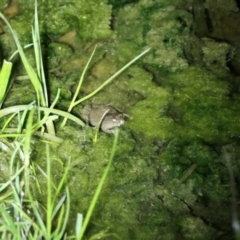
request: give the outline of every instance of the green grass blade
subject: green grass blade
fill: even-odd
[[[4,131],[10,123],[12,120],[18,113],[16,112],[17,113],[13,113],[6,121],[3,126],[1,130],[1,132],[5,132]]]
[[[49,118],[50,112],[45,112],[43,119],[42,119],[38,122],[35,124],[34,123],[33,129],[37,130],[39,128],[46,123],[47,119]],[[57,102],[59,98],[60,94],[60,90],[59,88],[56,96],[54,100],[49,109],[53,109]],[[55,135],[55,134],[51,134],[54,135]],[[53,132],[55,133],[55,131]]]
[[[52,222],[57,214],[58,214],[62,207],[66,199],[66,195],[65,195],[63,196],[62,196],[54,208],[52,214]]]
[[[24,155],[24,164],[27,168],[29,166],[30,162],[31,147],[32,131],[33,118],[34,114],[34,107],[30,112],[29,117],[28,115],[26,130],[25,135],[25,139],[23,147]],[[29,182],[28,180],[27,184]]]
[[[80,233],[82,230],[83,219],[83,215],[79,213],[77,213],[76,225],[75,230],[75,234],[77,239],[79,239]]]
[[[50,145],[46,144],[46,149],[47,167],[47,171],[46,169],[47,175],[47,197],[46,202],[47,200],[47,207],[46,205],[47,210],[46,214],[46,223],[47,235],[50,239],[51,234],[52,224],[53,204],[52,199],[52,183],[51,166],[50,151],[49,146]]]
[[[46,103],[42,87],[38,77],[36,73],[30,64],[25,55],[22,47],[21,46],[17,36],[15,32],[12,28],[8,21],[2,13],[0,11],[0,16],[9,28],[12,34],[16,45],[20,55],[22,61],[26,71],[36,92],[38,101],[40,100],[42,106],[46,106]]]
[[[20,133],[22,132],[22,128],[26,119],[26,117],[28,113],[33,106],[34,106],[35,102],[31,102],[33,103],[28,104],[24,110],[22,115],[23,116],[19,117],[18,124],[18,131],[16,132]]]
[[[66,228],[69,220],[70,210],[70,193],[68,187],[66,189],[66,203],[65,207],[66,205],[64,220],[63,218],[63,223],[61,227],[61,229],[59,233],[59,236],[62,237],[66,231]]]
[[[147,49],[143,52],[137,56],[123,67],[108,79],[101,85],[95,90],[91,93],[75,102],[73,105],[73,107],[84,101],[93,96],[107,85],[115,78],[119,75],[125,70],[132,64],[135,62],[150,50],[152,48],[149,48]]]
[[[93,57],[97,47],[97,44],[94,48],[94,49],[89,59],[88,60],[88,61],[84,68],[79,80],[77,88],[75,92],[72,100],[68,109],[68,112],[72,112],[71,111],[75,104],[75,102],[81,88],[82,83],[84,79],[84,77],[91,61]],[[64,119],[60,127],[61,128],[65,126],[67,119],[68,118],[64,118]]]
[[[74,94],[74,96],[70,104],[70,106],[68,110],[69,113],[72,109],[72,106],[73,108],[75,102],[78,95],[83,81],[87,70],[92,59],[96,50],[97,46],[97,44],[94,48],[94,49],[89,59],[88,60],[87,64],[86,64],[79,80],[79,82],[76,90]]]
[[[0,109],[3,102],[6,95],[7,89],[9,82],[11,72],[12,68],[12,63],[5,60],[3,62],[2,70],[1,68],[0,75],[0,87],[1,85],[0,90]]]
[[[56,238],[56,240],[61,239],[61,237],[59,233],[60,233],[60,231],[64,218],[65,206],[66,205],[62,204],[58,212],[58,216],[56,220],[57,224],[57,225],[51,235],[51,239],[55,240]]]
[[[56,109],[52,109],[45,107],[39,107],[38,109],[41,111],[55,114],[60,116],[65,117],[71,120],[81,126],[84,127],[85,125],[79,118],[67,112],[60,110]],[[1,118],[9,114],[21,111],[24,111],[27,105],[16,105],[18,106],[13,106],[6,108],[0,110],[0,118]]]
[[[19,51],[17,50],[10,56],[9,61],[13,61],[12,60],[17,54],[19,54]],[[33,46],[32,42],[31,44],[28,44],[22,47],[25,49],[26,49]],[[26,78],[29,79],[29,78],[30,77]]]
[[[96,127],[93,139],[93,143],[96,143],[97,141],[98,135],[102,122],[106,115],[109,111],[111,109],[108,109],[108,110],[104,112],[99,121]]]
[[[53,202],[55,203],[63,187],[64,183],[66,183],[68,173],[70,169],[70,164],[69,162],[64,171],[64,174],[61,179],[58,185],[56,190],[55,191],[55,196],[53,198]]]
[[[48,100],[48,95],[46,82],[44,70],[41,45],[39,24],[38,18],[38,14],[37,1],[35,0],[35,4],[34,23],[34,29],[32,29],[32,33],[34,48],[36,62],[37,70],[39,78],[41,81],[45,97],[46,102],[46,106],[48,106],[49,105]]]
[[[101,191],[111,166],[115,153],[117,146],[118,138],[119,134],[119,130],[117,129],[116,128],[115,136],[112,149],[111,154],[107,167],[106,167],[104,172],[99,183],[92,200],[88,210],[85,218],[83,224],[81,231],[77,239],[80,240],[81,240],[84,235],[86,229],[89,222],[94,209]]]
[[[9,186],[19,175],[20,174],[23,172],[24,168],[24,166],[22,166],[8,181],[3,184],[2,185],[0,188],[0,192],[1,192],[7,189],[8,186],[9,188]]]

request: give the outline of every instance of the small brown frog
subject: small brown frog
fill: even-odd
[[[91,125],[93,126],[97,126],[101,120],[102,122],[100,127],[103,132],[109,133],[113,133],[115,132],[115,128],[120,126],[124,124],[125,120],[125,118],[129,116],[128,115],[123,113],[117,109],[109,105],[97,104],[88,104],[81,110],[80,114],[81,118]]]

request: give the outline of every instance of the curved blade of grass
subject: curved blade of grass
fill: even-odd
[[[95,90],[91,93],[75,102],[73,105],[73,107],[84,101],[93,96],[108,84],[115,78],[119,75],[125,70],[132,64],[135,62],[150,50],[152,48],[149,48],[147,49],[143,52],[137,56],[123,67],[108,79],[101,85]]]
[[[102,122],[106,115],[109,111],[111,109],[109,109],[105,111],[101,117],[96,127],[95,132],[93,139],[93,142],[96,143],[97,141],[98,135]]]
[[[63,141],[64,140],[54,135],[49,134],[45,132],[35,131],[37,132],[33,132],[33,135],[38,136],[46,141],[53,143],[62,143]],[[17,128],[6,128],[0,132],[4,135],[0,135],[0,138],[13,137],[23,137],[26,131],[27,130],[23,129],[21,134],[18,134],[17,132]]]
[[[17,50],[10,56],[9,61],[13,61],[12,60],[17,54],[19,54],[19,51]],[[22,47],[25,49],[26,49],[32,46],[33,46],[32,42],[31,44],[28,44]],[[26,78],[29,79],[29,78],[30,77]]]
[[[46,112],[48,113],[45,113],[44,117],[40,121],[35,124],[34,123],[33,129],[37,129],[36,130],[46,123],[46,122],[49,117],[50,112]],[[53,102],[50,107],[50,109],[53,109],[57,102],[59,98],[60,94],[60,89],[58,89],[57,94]],[[54,133],[51,135],[55,135],[55,130]]]
[[[17,113],[18,115],[17,111],[16,113],[12,114],[6,121],[1,130],[1,132],[5,132],[4,131],[12,120],[16,115]],[[15,132],[17,132],[16,130]]]
[[[79,125],[83,127],[86,125],[77,117],[67,112],[60,110],[56,109],[52,109],[45,107],[38,107],[39,110],[45,112],[52,113],[60,116],[65,117],[73,121]],[[24,111],[27,105],[18,105],[14,106],[2,109],[1,111],[0,109],[0,118],[9,114],[21,111]],[[31,109],[30,107],[29,109]]]
[[[35,101],[27,105],[23,112],[22,116],[20,118],[19,116],[18,127],[17,126],[18,130],[17,132],[20,133],[22,132],[22,128],[26,119],[27,114],[30,110],[31,109],[32,109],[35,103]]]

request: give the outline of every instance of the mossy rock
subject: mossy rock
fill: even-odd
[[[227,81],[219,78],[212,74],[210,71],[195,67],[193,67],[178,73],[174,74],[167,79],[166,79],[165,83],[172,93],[173,100],[170,105],[169,115],[171,111],[179,130],[179,136],[192,137],[198,136],[198,137],[210,142],[221,143],[225,142],[231,137],[235,135],[240,131],[237,109],[239,109],[239,104],[228,96],[229,90],[229,85]]]

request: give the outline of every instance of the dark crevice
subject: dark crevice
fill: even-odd
[[[240,9],[240,0],[235,0],[238,8]]]

